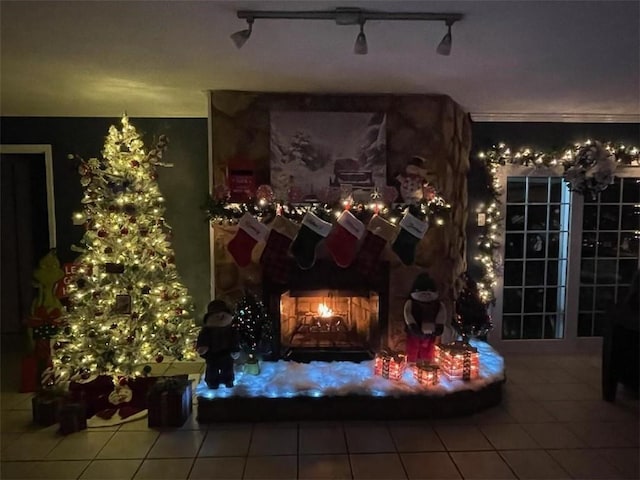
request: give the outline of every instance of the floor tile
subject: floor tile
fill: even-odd
[[[389,429],[398,452],[416,452],[443,451],[444,447],[438,436],[432,427],[426,425],[422,426],[398,425],[390,425]]]
[[[66,480],[78,478],[81,472],[85,469],[89,462],[87,461],[60,461],[6,462],[3,461],[0,465],[0,470],[2,473],[2,478],[8,480],[28,479],[57,480]]]
[[[97,458],[102,459],[140,459],[145,457],[152,446],[159,436],[158,432],[151,431],[145,432],[115,432],[112,437],[98,454]]]
[[[249,423],[243,425],[219,427],[209,429],[199,452],[199,457],[222,456],[246,456],[248,452],[253,428]]]
[[[449,479],[460,479],[461,477],[458,470],[447,452],[423,452],[421,453],[404,453],[400,454],[401,460],[404,466],[409,479],[411,480],[424,479],[444,480]]]
[[[438,426],[434,428],[448,451],[481,450],[492,450],[493,448],[489,442],[482,433],[478,427],[472,425]]]
[[[80,480],[128,480],[132,479],[142,462],[139,458],[135,460],[95,460],[91,462],[85,471],[81,475]]]
[[[506,404],[506,411],[519,422],[524,423],[524,422],[537,423],[553,422],[557,420],[539,403],[535,401],[519,401]]]
[[[34,432],[41,428],[33,424],[33,416],[31,411],[25,410],[4,410],[0,412],[0,431],[6,433]]]
[[[572,422],[567,424],[567,428],[573,432],[578,437],[589,447],[630,447],[638,445],[637,435],[633,434],[634,425],[626,423],[606,423],[584,422]]]
[[[527,432],[541,447],[546,449],[551,448],[555,449],[562,448],[583,448],[587,445],[571,431],[562,424],[556,423],[536,423],[534,424],[521,424]]]
[[[596,450],[591,449],[587,450],[577,449],[560,449],[558,450],[549,450],[548,452],[573,478],[594,479],[608,479],[620,477],[620,472],[615,468]]]
[[[494,425],[483,425],[479,426],[480,429],[494,447],[499,450],[522,449],[533,449],[540,448],[536,442],[525,430],[521,425],[515,424],[496,424]]]
[[[149,431],[148,423],[148,419],[147,417],[135,420],[121,424],[118,431]]]
[[[243,479],[266,480],[288,480],[297,478],[297,456],[291,455],[289,456],[261,456],[247,457]]]
[[[244,457],[221,457],[219,458],[197,458],[192,468],[189,479],[200,480],[231,480],[242,479],[246,458]]]
[[[346,479],[351,478],[351,469],[348,455],[326,454],[328,455],[299,455],[299,469],[298,478],[303,479]]]
[[[192,458],[196,456],[204,439],[206,432],[196,431],[169,431],[162,432],[148,454],[148,458],[168,458],[187,457]]]
[[[33,397],[33,393],[4,392],[0,393],[0,410],[31,410],[31,398]]]
[[[452,452],[451,457],[462,474],[464,479],[514,479],[516,478],[508,466],[496,452],[492,451],[490,452]]]
[[[501,405],[478,413],[472,416],[472,420],[476,425],[491,424],[511,424],[518,423],[516,419],[507,412],[506,407]]]
[[[563,470],[559,464],[544,450],[512,450],[508,451],[501,451],[500,454],[520,479],[540,480],[545,479],[563,479],[570,478],[567,472]]]
[[[5,449],[2,454],[2,459],[7,461],[24,460],[44,460],[51,451],[62,441],[62,437],[49,432],[47,433],[25,433],[18,438],[13,444]]]
[[[557,420],[562,422],[579,421],[600,421],[600,418],[592,415],[587,404],[583,401],[571,400],[551,400],[547,401],[540,401],[540,404]]]
[[[346,423],[344,427],[347,440],[347,445],[349,453],[371,453],[394,452],[396,451],[392,438],[388,429],[385,424],[370,424],[372,425]]]
[[[633,479],[640,478],[640,458],[637,448],[628,448],[623,449],[599,449],[598,453],[602,456],[621,473],[624,478]]]
[[[378,453],[374,454],[362,454],[350,455],[350,461],[354,480],[366,480],[383,479],[385,480],[406,479],[407,477],[399,456],[395,453]]]
[[[170,459],[145,459],[133,479],[140,480],[178,480],[187,478],[194,459],[183,459],[174,458]]]
[[[256,425],[254,428],[249,449],[249,456],[276,455],[293,455],[297,454],[298,433],[297,428],[287,427],[268,426]]]
[[[23,433],[4,433],[3,431],[0,435],[0,452],[5,450],[6,448],[11,446],[15,442],[16,442]]]
[[[84,430],[84,431],[74,433],[63,438],[47,456],[47,460],[72,460],[93,459],[115,433],[113,432],[96,432]]]
[[[333,426],[305,426],[301,425],[299,428],[299,450],[300,454],[332,454],[347,453],[345,435],[341,424],[337,424]]]

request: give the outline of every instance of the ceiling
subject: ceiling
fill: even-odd
[[[5,116],[117,116],[124,111],[135,117],[207,117],[207,90],[277,91],[331,93],[432,93],[449,95],[477,120],[640,122],[640,1],[358,1],[342,2],[320,1],[55,1],[35,2],[3,0],[0,4],[1,30],[1,114]],[[441,22],[370,21],[365,24],[369,55],[352,54],[358,26],[338,26],[331,20],[255,20],[252,36],[241,50],[236,49],[228,36],[247,25],[235,16],[238,9],[320,10],[349,7],[389,11],[462,12],[466,17],[454,26],[452,56],[438,56],[434,50],[447,29]]]

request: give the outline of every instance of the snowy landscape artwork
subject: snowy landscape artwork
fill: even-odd
[[[374,188],[383,189],[386,184],[386,117],[384,113],[272,111],[270,115],[271,183],[277,197],[294,202],[319,201],[333,202],[345,196],[345,191],[352,195],[354,200],[367,201]]]

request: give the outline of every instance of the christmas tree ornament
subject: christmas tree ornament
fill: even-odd
[[[268,231],[267,227],[248,213],[245,213],[238,223],[238,229],[236,234],[231,240],[227,246],[227,248],[237,265],[241,267],[245,267],[251,263],[251,254],[255,246],[266,238]]]
[[[267,205],[273,203],[275,195],[273,190],[270,185],[260,185],[256,191],[256,198],[260,205]]]
[[[398,256],[405,265],[412,265],[415,260],[415,254],[417,246],[428,230],[429,224],[427,220],[421,220],[407,211],[403,218],[399,224],[400,230],[395,240],[392,245],[392,249]]]
[[[159,363],[163,362],[164,358],[165,357],[161,354],[160,354],[156,356],[155,359],[156,362]]]
[[[263,274],[272,281],[276,283],[284,284],[288,281],[290,272],[293,265],[293,260],[289,253],[290,246],[297,232],[297,226],[289,220],[279,215],[277,215],[270,226],[271,228],[266,244],[260,259]]]
[[[358,254],[355,264],[356,269],[366,278],[376,273],[380,260],[382,254],[387,243],[392,242],[397,232],[397,230],[395,226],[378,215],[374,215],[369,222],[364,240]]]
[[[358,242],[365,232],[365,225],[347,210],[342,213],[326,239],[326,244],[330,254],[335,262],[339,267],[346,268],[351,265],[355,258]]]
[[[320,241],[324,239],[331,232],[332,224],[321,219],[312,212],[307,212],[304,217],[300,228],[290,247],[290,251],[295,259],[298,266],[302,269],[308,269],[312,268],[316,260],[316,249]]]

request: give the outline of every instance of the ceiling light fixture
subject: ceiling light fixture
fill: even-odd
[[[446,56],[450,55],[452,43],[451,24],[447,22],[448,31],[443,38],[437,48],[437,53]]]
[[[230,37],[238,49],[242,48],[242,47],[246,42],[249,38],[252,32],[253,18],[251,17],[246,17],[246,21],[248,25],[248,28],[233,33]]]
[[[241,48],[250,36],[252,23],[256,19],[322,20],[334,20],[337,25],[360,25],[360,32],[354,46],[354,54],[366,54],[368,50],[365,35],[363,30],[364,24],[367,20],[439,21],[444,22],[448,28],[448,32],[437,47],[437,53],[444,55],[449,55],[451,50],[451,26],[456,22],[462,20],[464,14],[456,13],[409,12],[393,12],[371,11],[355,8],[338,8],[328,11],[269,11],[241,10],[237,12],[238,18],[246,20],[249,25],[248,29],[234,33],[231,37],[237,47]]]
[[[364,55],[368,53],[368,48],[367,44],[366,37],[363,30],[365,21],[360,22],[360,32],[357,37],[354,47],[354,54]]]

